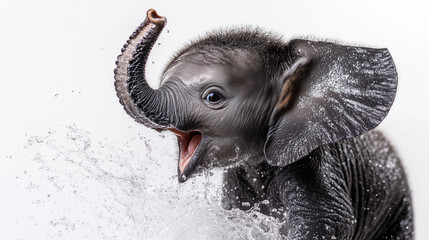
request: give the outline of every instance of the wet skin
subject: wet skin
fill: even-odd
[[[292,239],[320,239],[324,236],[330,236],[339,239],[413,239],[413,218],[411,197],[405,174],[398,158],[382,134],[375,130],[360,137],[322,146],[314,150],[311,154],[296,162],[285,167],[274,167],[263,161],[256,165],[245,165],[227,170],[224,179],[224,197],[221,205],[226,209],[238,208],[243,210],[247,210],[256,205],[260,207],[262,213],[282,219],[285,223],[280,232]]]
[[[147,18],[126,43],[118,59],[115,71],[115,88],[124,110],[138,122],[159,131],[171,131],[177,135],[179,148],[178,171],[179,182],[184,182],[203,169],[221,166],[225,168],[222,206],[227,209],[237,208],[247,210],[256,204],[264,214],[274,216],[284,222],[281,233],[291,239],[413,239],[413,217],[410,192],[404,171],[394,150],[380,133],[372,130],[385,118],[395,98],[397,83],[396,68],[388,50],[346,46],[335,43],[297,39],[286,42],[259,30],[232,30],[214,33],[194,42],[178,53],[167,66],[158,89],[151,89],[145,79],[144,68],[150,51],[167,20],[149,9]]]

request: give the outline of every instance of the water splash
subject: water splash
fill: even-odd
[[[38,231],[44,238],[59,239],[197,239],[280,239],[278,232],[280,224],[277,220],[258,213],[258,205],[246,212],[238,210],[226,211],[221,208],[220,203],[222,170],[218,169],[207,171],[183,184],[177,183],[177,153],[176,146],[155,144],[147,137],[135,137],[122,142],[116,142],[110,139],[98,139],[89,132],[74,126],[49,132],[46,136],[30,136],[24,147],[26,157],[32,159],[31,164],[19,179],[19,186],[26,191],[32,192],[29,200],[36,210],[30,213],[33,222],[41,223],[28,231]],[[40,225],[45,232],[40,233]],[[163,134],[158,138],[167,138]],[[43,211],[43,217],[37,213]]]

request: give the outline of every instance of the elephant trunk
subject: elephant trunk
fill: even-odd
[[[147,16],[145,20],[130,37],[122,49],[122,54],[118,56],[116,63],[115,76],[115,88],[120,101],[127,113],[138,122],[143,124],[148,127],[156,129],[162,129],[167,127],[174,122],[174,115],[167,113],[167,106],[169,96],[167,89],[152,89],[148,84],[145,77],[145,67],[150,51],[155,43],[166,23],[166,18],[159,16],[154,9],[147,10]]]

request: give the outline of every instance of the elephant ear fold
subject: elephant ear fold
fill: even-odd
[[[289,43],[287,57],[290,66],[279,80],[278,95],[278,102],[271,116],[269,130],[264,149],[266,159],[271,165],[282,166],[292,163],[307,155],[319,146],[360,135],[376,127],[387,115],[394,100],[397,86],[397,74],[393,60],[387,49],[374,49],[340,45],[333,43],[302,40],[294,40]]]

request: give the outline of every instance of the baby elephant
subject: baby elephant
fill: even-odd
[[[404,171],[394,150],[380,133],[372,130],[385,118],[394,100],[397,86],[397,75],[394,63],[387,49],[373,49],[326,42],[297,39],[288,42],[258,29],[233,29],[217,31],[193,42],[176,54],[165,69],[159,89],[152,89],[145,80],[145,65],[150,51],[167,20],[149,9],[146,19],[129,38],[116,62],[115,85],[118,96],[127,113],[140,123],[159,131],[171,131],[177,135],[180,152],[178,163],[179,182],[184,182],[195,173],[205,168],[226,167],[222,203],[225,209],[237,208],[246,210],[258,203],[262,213],[278,218],[284,222],[281,233],[289,239],[413,239],[413,217],[410,192]]]

